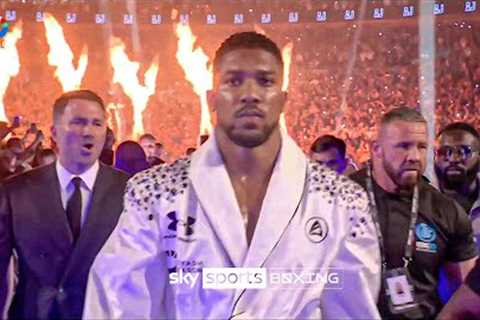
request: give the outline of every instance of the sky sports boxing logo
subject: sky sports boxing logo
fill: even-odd
[[[185,272],[181,269],[177,272],[169,273],[169,282],[173,285],[185,285],[193,288],[200,280],[203,289],[272,289],[276,288],[281,289],[298,289],[313,286],[322,285],[327,289],[343,289],[343,272],[339,269],[317,270],[292,270],[278,269],[256,268],[203,268],[201,272]]]

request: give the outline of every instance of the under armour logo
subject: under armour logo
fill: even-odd
[[[178,225],[184,228],[185,230],[185,236],[189,236],[193,234],[194,232],[193,227],[192,227],[196,220],[188,215],[186,222],[180,219],[178,219],[175,211],[174,211],[167,213],[167,216],[171,221],[169,225],[168,224],[168,229],[172,231],[177,232]]]
[[[328,226],[326,222],[323,218],[317,217],[311,217],[307,222],[305,226],[305,231],[306,235],[311,242],[318,243],[322,242],[326,237],[328,233]]]

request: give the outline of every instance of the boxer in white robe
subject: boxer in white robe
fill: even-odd
[[[116,228],[96,259],[90,273],[84,312],[84,319],[249,319],[276,318],[371,319],[379,318],[376,304],[380,283],[380,260],[377,235],[370,215],[367,197],[360,186],[325,167],[309,160],[291,138],[278,127],[278,120],[285,101],[274,95],[281,91],[281,54],[263,49],[261,43],[270,39],[252,32],[233,35],[229,40],[241,48],[225,49],[213,69],[219,74],[208,100],[217,113],[217,126],[211,138],[188,158],[177,161],[171,165],[154,167],[135,176],[128,184],[125,196],[125,208]],[[272,273],[308,274],[328,271],[337,272],[341,285],[336,287],[327,281],[301,282],[276,284],[269,281],[264,288],[207,289],[201,276],[207,268],[265,268],[267,281]],[[242,189],[240,184],[255,178],[256,160],[268,166],[265,189],[252,194],[248,188]],[[250,166],[243,168],[234,162],[247,152],[258,152]],[[260,194],[260,206],[256,215],[251,199]],[[232,73],[242,79],[224,81],[223,77]],[[229,133],[226,124],[230,118],[233,128]],[[236,179],[242,170],[250,173]],[[174,280],[184,275],[182,284]],[[241,149],[237,154],[228,148]],[[229,87],[223,91],[222,83]],[[273,80],[263,81],[270,76]],[[248,40],[242,44],[242,37]]]

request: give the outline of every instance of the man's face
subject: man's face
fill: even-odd
[[[112,149],[114,144],[115,144],[115,136],[113,132],[114,131],[108,130],[107,129],[106,138],[105,144],[103,149],[110,150]]]
[[[106,125],[105,112],[97,102],[81,99],[71,99],[67,105],[63,113],[52,127],[52,135],[58,147],[58,156],[60,163],[72,172],[77,173],[78,169],[86,170],[98,159],[104,145],[106,133]]]
[[[217,114],[217,128],[226,134],[230,141],[237,145],[248,148],[253,148],[264,143],[278,127],[279,117],[283,109],[286,99],[286,93],[282,91],[282,83],[283,71],[280,63],[274,55],[262,49],[240,49],[229,52],[223,56],[215,73],[214,84],[214,89],[208,93],[209,102]]]
[[[460,130],[454,130],[441,135],[437,141],[435,160],[435,171],[439,180],[449,189],[454,189],[466,185],[470,185],[475,179],[478,173],[480,165],[479,144],[476,138],[470,133]]]
[[[154,156],[160,159],[162,158],[164,151],[163,145],[156,144],[155,147]]]
[[[143,149],[148,159],[149,158],[155,156],[155,145],[156,141],[152,139],[148,138],[144,138],[139,141],[139,143]]]
[[[21,155],[25,150],[23,142],[21,140],[17,140],[17,141],[10,146],[9,145],[9,150],[14,154],[17,156]]]
[[[340,155],[337,149],[333,148],[328,149],[320,152],[312,152],[311,155],[312,159],[325,165],[340,174],[345,170],[346,166],[346,159]]]
[[[4,149],[0,157],[0,166],[10,173],[14,173],[17,166],[17,155],[9,149]]]
[[[52,163],[55,162],[56,158],[55,155],[45,155],[40,158],[38,163],[40,167],[41,166],[47,165]]]
[[[379,159],[379,164],[382,165],[386,173],[399,189],[405,189],[410,190],[420,180],[426,165],[426,156],[428,143],[427,140],[427,127],[425,123],[417,122],[408,122],[400,120],[396,120],[384,126],[381,130],[378,142],[374,150],[375,157]]]

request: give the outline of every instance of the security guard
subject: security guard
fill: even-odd
[[[446,268],[449,280],[454,286],[458,286],[475,264],[477,252],[473,237],[471,224],[465,211],[454,201],[448,198],[428,184],[422,177],[426,163],[427,141],[427,122],[420,113],[410,108],[403,107],[393,109],[382,117],[377,134],[377,140],[373,142],[372,162],[366,168],[353,174],[351,178],[362,185],[367,191],[371,200],[372,214],[377,226],[382,256],[382,288],[378,303],[382,317],[393,319],[427,319],[435,317],[443,306],[437,293],[440,267]]]

